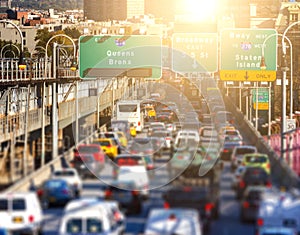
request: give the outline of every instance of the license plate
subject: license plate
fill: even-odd
[[[23,221],[23,217],[13,217],[13,222],[16,223],[22,223]]]
[[[56,198],[54,197],[50,197],[49,201],[53,203],[54,202],[56,201]]]

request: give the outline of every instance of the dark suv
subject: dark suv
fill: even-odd
[[[243,195],[246,188],[251,185],[263,185],[267,187],[271,187],[271,180],[270,176],[263,168],[259,167],[247,167],[241,177],[240,180],[237,185],[236,194],[237,199],[241,199],[241,198]]]
[[[189,186],[175,185],[165,192],[163,196],[165,203],[165,208],[178,208],[183,207],[197,209],[202,219],[204,231],[209,231],[211,219],[217,219],[219,215],[219,192],[215,189],[208,186]]]

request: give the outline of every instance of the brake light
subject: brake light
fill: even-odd
[[[266,184],[266,187],[271,188],[272,186],[272,184],[269,180]]]
[[[270,169],[270,165],[269,162],[266,166],[267,169]]]
[[[105,147],[110,148],[112,147],[112,145],[108,145]]]
[[[142,125],[140,124],[142,123],[138,122],[138,126]]]
[[[114,213],[114,217],[116,221],[118,221],[122,219],[122,218],[121,214],[117,211]]]
[[[226,153],[230,151],[228,149],[224,149],[223,152]]]
[[[243,207],[245,208],[249,208],[249,202],[245,201],[244,203],[243,201]]]
[[[105,193],[105,198],[110,198],[112,195],[112,191],[110,190],[106,190]]]
[[[183,191],[186,192],[191,192],[192,188],[187,186],[188,187],[184,187]]]
[[[239,186],[240,188],[244,188],[245,186],[245,182],[243,180],[239,182]]]
[[[132,191],[132,195],[134,196],[138,196],[138,191]]]
[[[164,202],[164,205],[163,205],[165,209],[169,209],[170,207],[169,203],[168,202]]]
[[[29,215],[28,219],[30,223],[33,223],[34,221],[34,216],[33,215]]]
[[[205,211],[208,212],[209,212],[213,209],[214,205],[215,204],[209,203],[208,202],[205,206]]]
[[[42,191],[44,190],[41,189],[37,190],[37,194],[38,196],[42,196],[44,192]]]
[[[261,218],[258,218],[257,221],[257,225],[259,226],[263,226],[264,222],[265,221]]]

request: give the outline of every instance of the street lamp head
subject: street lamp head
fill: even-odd
[[[72,72],[73,71],[76,71],[78,69],[78,65],[76,61],[77,60],[73,60],[70,68]]]
[[[263,57],[262,55],[261,60],[260,66],[261,70],[266,70],[266,65],[264,55]]]
[[[25,70],[26,68],[26,64],[23,57],[24,57],[24,55],[23,51],[21,51],[18,63],[18,66],[20,70]]]

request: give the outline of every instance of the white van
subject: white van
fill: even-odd
[[[60,222],[59,235],[84,234],[111,235],[119,235],[121,232],[120,228],[116,221],[112,212],[108,205],[101,201],[96,198],[83,198],[81,199],[76,199],[69,202],[64,209],[64,213]]]
[[[145,167],[146,166],[120,166],[119,169],[117,179],[119,181],[133,181],[135,184],[137,188],[136,189],[138,192],[139,190],[141,194],[146,200],[149,196],[149,179],[147,171]]]
[[[35,192],[26,192],[22,193],[10,193],[0,194],[0,227],[5,229],[9,232],[16,232],[36,234],[42,234],[42,225],[43,215],[40,203],[37,197]]]
[[[195,235],[202,235],[202,226],[199,221],[200,221],[198,212],[194,209],[172,208],[174,209],[152,209],[149,214],[146,224],[145,228],[144,235],[169,234],[182,234],[186,235],[190,234]]]
[[[258,213],[257,222],[257,230],[263,227],[275,227],[282,226],[291,228],[295,229],[300,233],[300,220],[299,216],[300,208],[300,199],[295,199],[292,195],[287,192],[274,192],[270,191],[263,194]]]

